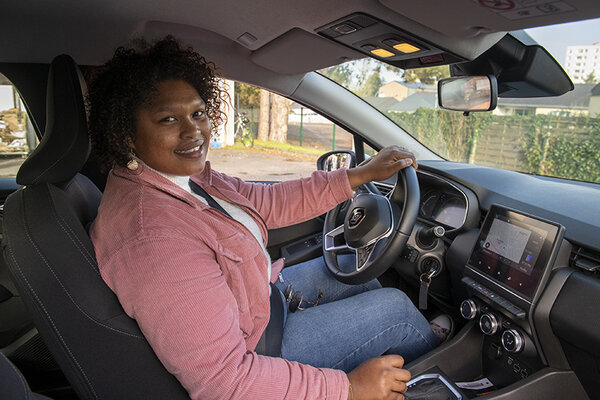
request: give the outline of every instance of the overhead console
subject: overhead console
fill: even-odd
[[[317,33],[322,36],[381,61],[403,69],[425,67],[467,61],[461,57],[413,35],[408,32],[368,15],[361,13],[356,13],[333,22],[317,29]]]

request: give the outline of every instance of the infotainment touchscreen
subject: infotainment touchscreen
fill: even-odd
[[[554,247],[558,241],[558,237],[562,235],[562,226],[495,205],[494,205],[490,210],[485,220],[474,249],[470,257],[468,265],[516,292],[527,299],[531,300],[547,266]]]

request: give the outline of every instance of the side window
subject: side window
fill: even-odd
[[[365,142],[364,147],[365,158],[374,156],[379,152],[367,144]]]
[[[4,75],[0,74],[0,177],[12,177],[16,176],[18,170],[30,151],[34,149],[37,143],[37,138],[22,101],[16,89]]]
[[[316,168],[316,161],[319,156],[327,151],[353,148],[353,135],[312,110],[271,92],[243,83],[228,81],[227,85],[230,89],[231,102],[235,108],[224,110],[228,121],[212,138],[208,159],[215,170],[250,181],[280,181],[309,176]],[[253,137],[248,141],[248,134]]]

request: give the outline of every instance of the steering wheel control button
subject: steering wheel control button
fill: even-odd
[[[477,304],[474,300],[470,299],[466,299],[461,303],[460,310],[462,317],[468,320],[472,320],[476,318],[479,311],[479,308]]]
[[[517,353],[523,350],[524,344],[524,337],[520,332],[515,329],[510,329],[504,331],[502,335],[502,339],[501,339],[503,347],[506,351],[513,353]]]
[[[498,320],[494,314],[488,313],[484,313],[481,317],[479,322],[480,328],[483,333],[487,335],[492,335],[496,334],[500,325]]]
[[[368,258],[370,251],[369,253],[369,249],[363,249],[356,252],[358,253],[356,255],[357,259],[357,265],[360,266],[364,265]]]

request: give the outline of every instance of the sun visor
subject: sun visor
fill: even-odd
[[[450,73],[454,76],[477,75],[493,75],[497,77],[499,97],[518,98],[525,98],[559,96],[569,91],[573,90],[574,86],[570,78],[558,62],[542,47],[536,44],[526,45],[511,34],[507,34],[503,39],[475,60],[451,66]]]
[[[283,74],[293,74],[304,73],[320,69],[355,59],[364,58],[366,55],[295,27],[252,53],[251,60],[256,64],[275,72]]]

